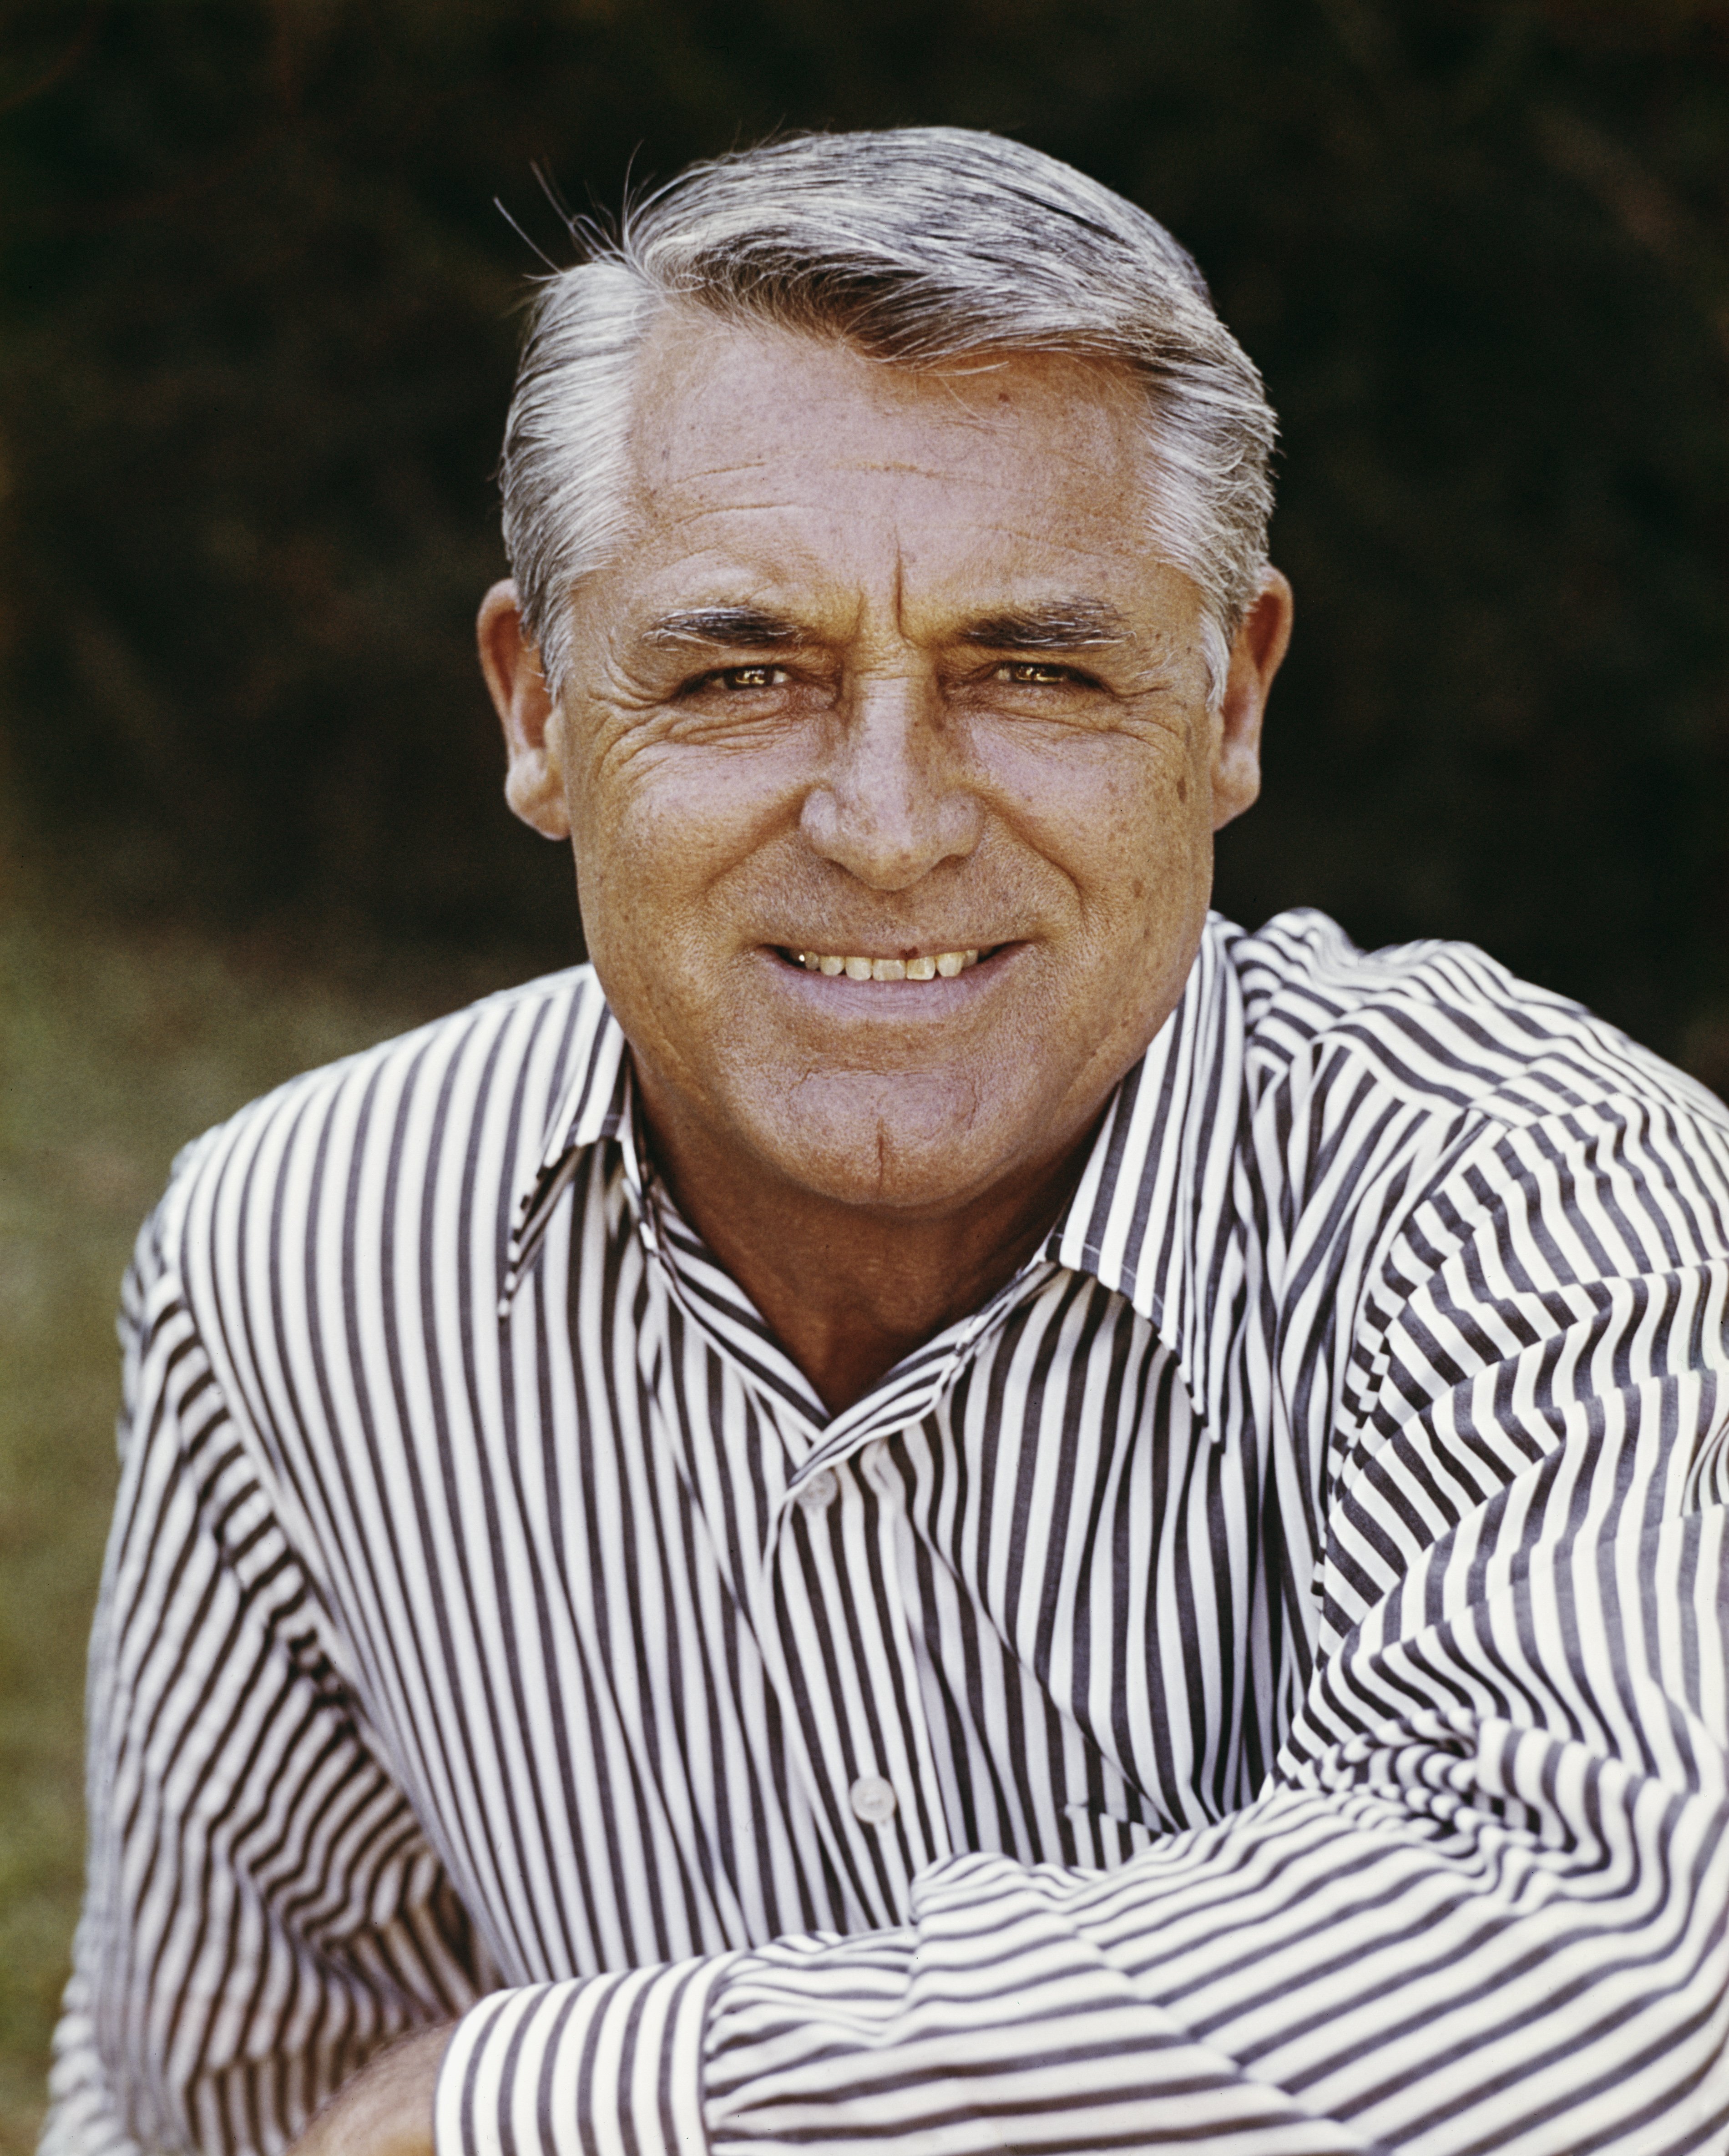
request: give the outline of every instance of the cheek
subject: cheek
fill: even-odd
[[[790,757],[734,746],[722,752],[679,744],[654,744],[592,767],[573,809],[577,880],[589,949],[614,1004],[629,1004],[646,1029],[650,1010],[657,1033],[675,1034],[721,994],[726,969],[753,936],[762,887],[786,879],[788,839],[795,834],[803,790]]]
[[[1181,737],[1152,742],[1106,737],[1045,748],[1018,744],[995,762],[1000,797],[1026,839],[1069,880],[1085,913],[1097,916],[1131,911],[1137,920],[1154,921],[1189,909],[1193,880],[1210,870],[1210,844],[1202,789]]]
[[[711,942],[726,916],[721,886],[797,821],[800,793],[784,757],[733,747],[723,754],[664,743],[621,748],[594,758],[572,790],[572,824],[586,923],[597,957],[628,936],[637,950],[652,947],[662,971],[676,964],[680,949]]]

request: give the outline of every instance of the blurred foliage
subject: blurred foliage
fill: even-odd
[[[1326,905],[1362,940],[1460,933],[1729,1080],[1729,613],[1722,604],[1729,354],[1729,8],[1715,0],[13,0],[0,40],[0,384],[3,384],[5,747],[13,782],[89,886],[131,909],[281,914],[402,933],[510,935],[552,957],[574,937],[567,868],[497,806],[498,757],[469,648],[473,603],[500,566],[489,485],[533,248],[567,252],[538,167],[577,208],[778,126],[947,121],[1019,133],[1153,208],[1194,250],[1269,382],[1287,441],[1275,550],[1299,588],[1299,640],[1273,711],[1267,799],[1221,847],[1221,904],[1247,920],[1298,900]]]

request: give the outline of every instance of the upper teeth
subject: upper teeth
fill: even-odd
[[[976,948],[921,955],[909,958],[872,958],[860,956],[823,954],[803,950],[796,954],[803,968],[830,976],[844,974],[854,980],[896,981],[905,979],[924,981],[936,977],[952,978],[977,963],[981,952]]]

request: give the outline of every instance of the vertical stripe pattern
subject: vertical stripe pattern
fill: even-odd
[[[1361,955],[1321,916],[1294,914],[1251,936],[1213,921],[1181,1006],[1111,1101],[1067,1213],[1015,1280],[834,1418],[673,1205],[642,1150],[624,1044],[586,970],[533,983],[282,1089],[190,1149],[141,1239],[126,1292],[122,1485],[91,1654],[90,1882],[59,2041],[46,2156],[277,2150],[370,2052],[413,2026],[460,2016],[439,2085],[439,2146],[450,2156],[736,2155],[785,2144],[936,2155],[1203,2146],[1222,2156],[1669,2156],[1729,2149],[1729,1116],[1707,1095],[1600,1024],[1460,946]]]

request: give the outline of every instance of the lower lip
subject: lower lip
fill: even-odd
[[[926,980],[855,980],[844,974],[824,975],[785,958],[777,948],[765,948],[763,953],[777,982],[808,1007],[834,1018],[888,1018],[899,1022],[921,1016],[939,1019],[964,1009],[997,983],[1026,945],[1005,942],[957,975]]]

